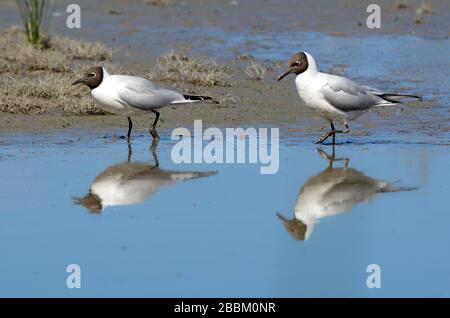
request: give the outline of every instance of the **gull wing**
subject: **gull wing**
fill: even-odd
[[[345,112],[366,110],[374,106],[391,104],[380,97],[374,94],[374,93],[379,91],[375,89],[358,85],[352,81],[343,77],[332,75],[328,76],[325,84],[319,89],[324,99],[330,103],[334,107]]]
[[[157,86],[149,80],[143,78],[131,76],[115,75],[115,79],[118,87],[117,93],[120,101],[130,106],[143,110],[148,110],[160,108],[168,105],[174,102],[183,101],[184,99],[183,95],[175,91],[161,88]]]

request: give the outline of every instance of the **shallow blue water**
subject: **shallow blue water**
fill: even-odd
[[[112,22],[94,12],[95,20],[87,14],[80,31],[65,29],[63,15],[54,29],[67,35],[104,41],[116,49],[116,56],[126,56],[136,50],[150,60],[178,47],[181,42],[191,43],[191,55],[206,54],[221,62],[235,58],[237,54],[250,54],[262,61],[285,61],[292,53],[303,50],[313,54],[323,72],[342,64],[345,75],[361,83],[387,90],[407,92],[424,96],[424,106],[410,116],[412,120],[403,122],[406,114],[394,118],[395,124],[404,127],[402,132],[384,131],[392,122],[391,118],[378,119],[371,136],[348,136],[349,142],[337,146],[337,156],[349,158],[348,172],[356,168],[356,175],[389,182],[398,187],[415,188],[408,191],[377,193],[365,202],[355,203],[345,196],[348,192],[343,184],[336,190],[345,200],[334,202],[335,206],[349,206],[348,211],[317,220],[307,240],[295,240],[277,216],[277,211],[289,220],[293,218],[299,192],[320,176],[331,183],[337,180],[328,168],[328,162],[318,154],[310,138],[290,133],[282,138],[280,150],[280,171],[274,175],[259,175],[259,165],[176,165],[171,161],[170,152],[173,142],[163,137],[157,148],[161,173],[154,182],[154,161],[147,136],[134,137],[131,161],[145,163],[141,177],[127,176],[142,188],[149,184],[157,189],[141,202],[133,205],[109,206],[98,212],[98,202],[92,199],[84,205],[75,204],[76,198],[84,198],[96,177],[113,165],[127,162],[128,148],[125,141],[102,138],[102,134],[76,130],[46,135],[4,135],[0,144],[0,227],[0,296],[230,296],[234,297],[279,296],[355,296],[368,297],[391,296],[450,296],[449,212],[447,206],[449,167],[448,135],[449,79],[450,66],[448,55],[450,44],[448,37],[429,37],[409,35],[339,36],[316,32],[253,32],[249,30],[231,31],[221,27],[154,28],[150,21],[135,19],[129,26]],[[68,289],[66,267],[73,263],[81,266],[81,289]],[[369,289],[366,284],[368,264],[378,264],[381,269],[381,289]],[[218,173],[194,179],[171,183],[166,177],[190,171]],[[330,194],[310,207],[319,211]],[[3,26],[18,22],[8,14]],[[344,168],[344,162],[334,162],[333,169]],[[330,154],[330,146],[322,146]],[[156,187],[160,180],[165,186]]]
[[[390,182],[396,186],[418,188],[410,191],[377,194],[370,201],[356,204],[347,212],[318,220],[308,240],[295,240],[286,230],[276,212],[291,220],[299,191],[307,182],[327,169],[329,163],[317,153],[315,145],[295,136],[282,139],[280,149],[280,169],[276,175],[260,175],[258,165],[190,164],[174,165],[169,153],[174,142],[163,137],[156,149],[160,167],[166,171],[218,171],[216,175],[184,181],[159,188],[140,204],[106,207],[99,213],[92,213],[83,206],[74,204],[74,197],[86,196],[95,177],[111,165],[127,161],[128,149],[125,141],[106,138],[97,133],[92,137],[80,130],[58,135],[26,136],[9,136],[1,147],[0,173],[2,177],[0,196],[0,248],[2,255],[0,266],[0,296],[304,296],[450,296],[450,253],[448,248],[450,215],[446,205],[449,154],[447,146],[411,144],[345,144],[337,146],[335,155],[349,157],[348,169],[352,168],[371,178]],[[147,136],[137,136],[133,141],[132,160],[154,165]],[[73,263],[81,266],[81,289],[66,288],[66,266]],[[373,263],[381,266],[381,289],[368,289],[366,267]],[[333,168],[344,168],[344,162],[333,162]],[[331,153],[331,146],[322,146],[326,152]]]

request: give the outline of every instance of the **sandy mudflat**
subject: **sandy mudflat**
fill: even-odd
[[[237,1],[168,1],[168,5],[156,6],[147,1],[113,1],[79,1],[82,8],[82,27],[79,31],[65,28],[65,5],[58,2],[51,26],[52,32],[89,41],[98,41],[113,49],[113,62],[128,70],[132,74],[146,76],[155,64],[158,57],[170,51],[187,51],[192,56],[203,56],[229,67],[229,86],[202,87],[181,82],[157,82],[162,86],[174,88],[181,91],[206,93],[221,101],[219,105],[199,105],[163,109],[160,128],[169,130],[180,125],[191,127],[194,119],[203,119],[206,124],[222,127],[241,125],[247,126],[265,124],[284,127],[288,130],[317,135],[325,123],[317,120],[302,106],[297,96],[292,77],[279,83],[275,79],[282,69],[284,61],[295,51],[305,50],[313,54],[322,70],[345,75],[361,83],[387,90],[405,92],[424,96],[424,102],[384,109],[365,116],[352,126],[355,134],[393,133],[407,136],[413,134],[429,141],[445,141],[449,130],[448,93],[449,3],[448,1],[427,1],[426,12],[418,11],[421,1],[394,2],[381,0],[382,16],[382,29],[372,30],[365,27],[365,5],[358,1]],[[66,116],[49,112],[39,116],[2,113],[0,117],[0,130],[5,132],[24,131],[42,132],[51,129],[83,129],[122,132],[127,124],[126,119],[118,116]],[[1,2],[0,29],[19,24],[19,18],[13,1]],[[251,80],[245,73],[249,55],[268,69],[262,81]],[[152,117],[135,118],[137,130],[145,131]],[[73,89],[67,84],[68,93]],[[86,89],[82,94],[89,96]]]

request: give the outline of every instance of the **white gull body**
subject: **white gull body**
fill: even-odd
[[[363,202],[369,202],[378,193],[399,191],[401,190],[391,186],[386,182],[373,179],[354,169],[350,168],[332,168],[330,167],[319,174],[309,179],[302,188],[297,198],[294,210],[296,219],[301,221],[306,227],[305,240],[309,239],[314,228],[315,223],[320,219],[340,214],[351,210],[357,204]]]
[[[95,88],[91,90],[92,95],[96,101],[100,103],[102,108],[112,113],[128,116],[145,113],[166,106],[173,104],[180,104],[191,103],[199,100],[186,100],[182,94],[175,91],[161,88],[157,86],[152,82],[144,78],[124,75],[110,75],[103,67],[103,78],[101,84]]]
[[[302,73],[297,75],[295,80],[296,88],[301,99],[307,107],[315,113],[331,122],[337,122],[345,124],[352,120],[356,119],[371,108],[377,106],[386,106],[395,105],[395,102],[388,101],[382,98],[383,92],[367,86],[361,86],[350,80],[341,76],[319,72],[314,58],[308,53],[304,52],[308,60],[308,69]]]
[[[399,187],[381,180],[374,179],[355,169],[347,167],[348,162],[348,158],[336,158],[327,154],[322,150],[319,150],[319,154],[327,158],[330,162],[328,167],[318,174],[308,179],[301,189],[297,197],[294,210],[294,218],[290,220],[277,212],[278,217],[282,220],[289,233],[297,240],[308,240],[313,232],[315,224],[324,218],[335,216],[352,210],[354,206],[360,203],[371,201],[378,193],[383,193],[407,191],[411,191],[416,188],[410,187]],[[343,168],[333,168],[332,162],[338,160],[343,160],[347,162]]]
[[[191,171],[169,171],[161,169],[158,166],[144,163],[134,162],[126,162],[113,165],[108,167],[95,178],[90,186],[89,193],[83,198],[76,198],[75,202],[83,205],[90,210],[94,212],[98,212],[103,211],[106,207],[117,206],[132,205],[142,203],[149,197],[163,187],[170,186],[182,181],[211,176],[217,173],[214,171],[201,172]]]

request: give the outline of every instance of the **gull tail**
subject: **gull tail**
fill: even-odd
[[[185,180],[201,178],[217,175],[218,171],[214,171],[198,172],[192,171],[194,172],[171,172],[170,174],[170,178],[174,180]]]
[[[184,93],[182,101],[181,99],[171,102],[171,104],[185,104],[194,103],[198,102],[207,101],[217,104],[219,103],[212,98],[208,96],[200,95],[185,95]]]
[[[193,102],[206,101],[210,101],[215,103],[219,103],[217,101],[213,100],[214,99],[208,96],[200,95],[186,95],[184,94],[183,96],[186,101]]]
[[[376,185],[378,189],[377,192],[380,193],[399,192],[413,191],[419,189],[416,187],[404,187],[396,186],[387,182],[383,181],[376,181]]]
[[[200,95],[185,95],[184,93],[183,97],[187,100],[195,101],[212,100],[212,98],[208,96]]]
[[[401,99],[406,98],[413,98],[418,99],[421,101],[422,101],[422,97],[421,96],[405,94],[384,93],[383,93],[381,94],[377,94],[378,96],[387,101],[393,103],[400,103],[402,102]]]

